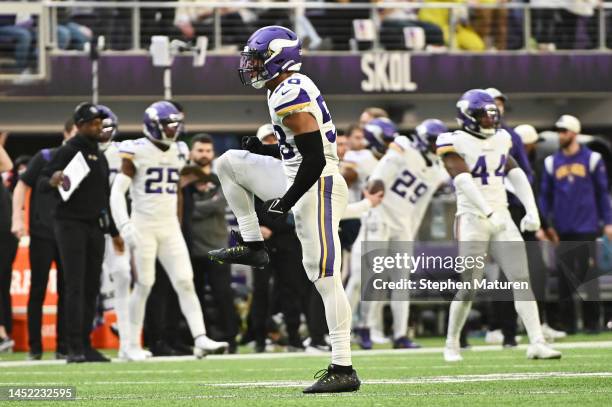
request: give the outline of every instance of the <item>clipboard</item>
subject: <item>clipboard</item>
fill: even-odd
[[[63,201],[67,201],[78,187],[83,180],[89,173],[90,169],[82,153],[79,151],[73,158],[63,171],[64,178],[58,187],[58,189]]]

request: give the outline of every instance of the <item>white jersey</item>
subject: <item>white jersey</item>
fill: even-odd
[[[413,239],[416,235],[433,195],[441,185],[449,181],[450,177],[444,168],[441,161],[431,153],[430,157],[431,165],[426,161],[421,152],[417,150],[406,136],[398,136],[376,167],[371,175],[371,179],[381,179],[385,185],[385,193],[381,205],[374,209],[380,213],[385,224],[390,229],[403,231],[404,235]]]
[[[368,179],[378,162],[371,150],[367,149],[360,150],[353,150],[347,151],[340,165],[346,165],[357,173],[357,179],[353,182],[349,188],[349,203],[357,202],[362,199],[362,191],[365,187]]]
[[[306,75],[295,73],[282,82],[272,91],[268,91],[268,102],[271,119],[280,148],[285,173],[288,178],[292,182],[302,161],[301,155],[297,148],[294,138],[295,134],[282,123],[283,119],[288,115],[299,112],[307,112],[312,114],[317,121],[320,130],[326,163],[321,176],[327,176],[339,173],[338,165],[339,161],[337,154],[336,140],[336,130],[326,105],[320,92],[314,83]]]
[[[130,195],[132,199],[132,217],[151,222],[163,222],[177,217],[177,191],[180,171],[186,163],[189,151],[187,145],[183,142],[172,143],[167,151],[162,151],[147,138],[145,137],[135,140],[128,140],[121,143],[120,148],[121,157],[131,159],[136,169],[130,188]]]
[[[512,143],[511,135],[505,130],[500,129],[493,136],[486,138],[480,138],[461,130],[450,133],[444,133],[437,138],[437,154],[442,155],[449,152],[455,152],[464,159],[474,179],[476,185],[482,194],[485,200],[493,210],[503,209],[507,207],[507,195],[504,183],[505,169]],[[457,191],[457,214],[470,213],[482,215],[481,210],[470,201],[461,191]]]
[[[108,162],[109,168],[109,184],[112,185],[115,177],[121,170],[121,163],[122,159],[120,155],[120,142],[111,142],[110,144],[104,152],[104,154]]]

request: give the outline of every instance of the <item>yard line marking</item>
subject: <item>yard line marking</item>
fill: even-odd
[[[279,352],[277,353],[247,354],[231,355],[209,355],[204,359],[215,360],[245,360],[278,359],[317,357],[327,357],[330,353],[311,354],[305,353]],[[361,350],[352,351],[353,357],[368,356],[386,356],[439,354],[443,352],[444,347],[428,347],[430,348],[408,349],[389,349],[371,350],[367,351]],[[557,349],[605,349],[612,348],[612,341],[594,341],[590,342],[578,342],[557,343],[552,346]],[[65,361],[59,360],[25,361],[4,361],[0,362],[0,367],[10,367],[54,365],[66,365]],[[146,360],[144,363],[156,362],[168,362],[191,361],[199,360],[192,356],[169,356],[167,357],[157,357]],[[496,352],[509,351],[498,345],[484,345],[480,346],[474,346],[465,352]],[[513,349],[523,350],[527,350],[527,345],[523,344]],[[112,362],[121,363],[135,363],[122,361],[114,358]]]
[[[501,373],[466,375],[425,376],[402,379],[374,379],[361,381],[366,385],[399,385],[422,384],[438,384],[499,381],[512,381],[531,380],[591,378],[612,378],[612,372],[526,372],[524,373]],[[187,380],[171,381],[167,380],[117,381],[93,381],[73,382],[72,385],[147,385],[174,384],[194,384],[204,387],[214,387],[225,388],[232,387],[257,388],[266,387],[274,388],[283,387],[300,387],[309,385],[312,381],[306,380],[266,381],[232,382],[210,382],[199,380]],[[36,382],[37,385],[47,386],[66,384],[62,382]],[[31,383],[17,382],[0,382],[0,385],[31,385]]]

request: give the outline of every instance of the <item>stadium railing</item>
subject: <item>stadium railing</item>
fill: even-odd
[[[471,4],[436,2],[417,2],[332,3],[313,1],[270,2],[220,1],[160,1],[55,1],[50,0],[34,3],[2,2],[1,15],[32,15],[34,43],[39,52],[31,52],[32,62],[28,65],[38,77],[45,75],[44,58],[50,53],[84,51],[86,42],[103,35],[107,52],[141,53],[147,51],[152,35],[163,35],[189,41],[200,35],[209,37],[209,50],[216,52],[234,52],[245,43],[250,33],[261,26],[274,24],[290,26],[303,38],[306,50],[344,52],[386,49],[426,52],[526,52],[574,49],[607,52],[612,44],[612,2],[601,3],[594,7],[569,11],[548,6],[546,1],[519,2]],[[0,73],[10,73],[13,44],[0,33]]]

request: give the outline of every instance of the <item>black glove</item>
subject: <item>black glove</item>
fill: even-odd
[[[263,146],[262,142],[255,136],[244,136],[242,139],[241,145],[243,150],[246,150],[252,153],[257,154],[261,154],[261,153]]]
[[[288,212],[290,208],[286,208],[281,198],[277,198],[266,201],[262,204],[262,211],[272,219],[277,219],[281,217]]]

